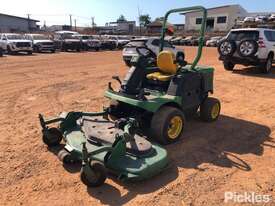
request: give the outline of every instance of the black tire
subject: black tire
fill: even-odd
[[[247,39],[246,39],[241,41],[238,47],[238,54],[242,57],[251,57],[255,55],[255,54],[258,50],[258,44],[255,40]]]
[[[98,53],[99,49],[98,47],[94,49],[96,50],[94,51],[97,51]]]
[[[43,132],[43,134],[42,139],[44,143],[50,147],[59,145],[62,140],[63,136],[59,129],[55,128],[49,128],[49,129]]]
[[[158,110],[153,116],[151,123],[150,134],[154,139],[160,143],[165,145],[168,144],[175,142],[181,138],[184,129],[185,123],[185,118],[184,114],[180,109],[170,106],[164,106]],[[172,129],[171,120],[172,122],[173,118],[178,118],[178,120],[182,122],[178,125],[175,134],[169,136],[169,129]]]
[[[202,104],[200,107],[200,116],[203,121],[210,122],[216,121],[219,117],[221,109],[221,105],[219,100],[215,98],[208,97]]]
[[[101,162],[95,161],[91,161],[90,164],[85,166],[81,168],[80,175],[80,176],[82,183],[89,187],[98,187],[104,184],[105,180],[106,180],[107,174],[106,170],[104,166]]]
[[[4,49],[0,48],[0,57],[3,57],[3,50]]]
[[[229,61],[224,61],[223,63],[225,70],[229,71],[233,71],[233,70],[235,66],[236,65]]]
[[[15,53],[11,50],[10,46],[7,47],[7,48],[7,49],[8,54],[11,55]]]
[[[54,49],[50,51],[52,52],[50,53],[55,53],[57,51]]]
[[[65,164],[71,164],[76,162],[72,157],[72,156],[69,152],[64,149],[63,149],[59,151],[57,157],[58,155],[58,159]]]
[[[28,51],[27,53],[28,55],[32,55],[33,52],[32,51]]]
[[[262,65],[261,69],[263,73],[270,73],[272,69],[273,57],[274,57],[273,54],[269,54],[267,59],[265,63]]]
[[[224,40],[220,42],[218,47],[218,51],[221,56],[232,56],[236,50],[237,48],[236,43],[234,41]]]
[[[123,61],[125,62],[126,66],[131,67],[132,66],[131,61],[127,60]]]

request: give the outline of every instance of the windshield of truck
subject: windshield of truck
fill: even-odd
[[[43,35],[34,35],[32,36],[34,40],[49,40],[49,38],[47,36]]]
[[[7,35],[6,35],[9,40],[18,40],[23,39],[23,36],[19,34],[9,34]]]
[[[258,41],[259,37],[259,32],[257,31],[245,31],[239,30],[241,31],[232,31],[229,35],[228,40],[236,41],[240,41],[244,39],[248,39]]]

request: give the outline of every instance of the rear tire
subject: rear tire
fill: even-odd
[[[271,55],[270,53],[266,61],[263,65],[262,68],[262,72],[265,73],[270,73],[272,69],[273,57],[272,53]]]
[[[236,65],[231,62],[226,61],[224,62],[223,63],[225,70],[229,71],[233,71],[233,70],[235,66]]]
[[[208,122],[212,122],[218,119],[220,115],[221,107],[220,101],[218,99],[214,98],[208,97],[202,104],[200,107],[200,116],[202,120]]]
[[[58,159],[65,164],[71,164],[76,162],[72,157],[72,156],[69,152],[64,149],[63,149],[59,151],[58,155]]]
[[[168,144],[178,141],[182,135],[184,129],[185,123],[185,117],[183,112],[179,109],[174,107],[168,106],[164,106],[158,110],[153,116],[151,123],[150,133],[153,138],[160,143],[165,145]]]
[[[4,49],[0,48],[0,57],[3,57],[3,50]]]

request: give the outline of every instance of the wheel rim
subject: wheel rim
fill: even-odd
[[[253,44],[247,41],[245,42],[243,42],[240,46],[240,50],[243,55],[247,56],[251,54],[252,54],[253,48]]]
[[[168,137],[171,139],[176,139],[180,134],[183,128],[183,121],[181,117],[180,116],[177,116],[173,117],[170,121],[168,131]]]
[[[211,115],[212,119],[216,119],[218,117],[220,110],[220,106],[217,102],[213,107],[211,113]]]

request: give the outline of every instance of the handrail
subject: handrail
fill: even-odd
[[[207,16],[207,11],[204,7],[200,6],[193,6],[195,7],[190,7],[175,9],[173,9],[167,12],[164,18],[162,29],[162,32],[160,42],[160,52],[163,51],[164,45],[164,41],[166,30],[166,26],[169,15],[173,13],[177,13],[181,12],[183,13],[197,11],[202,11],[203,13],[203,17],[201,25],[200,35],[198,47],[197,55],[192,64],[190,68],[192,70],[195,68],[198,63],[200,59],[202,54],[202,50],[204,45],[204,37],[206,28]]]

